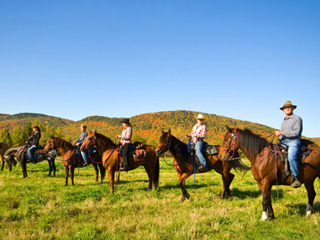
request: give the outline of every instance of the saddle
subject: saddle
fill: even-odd
[[[279,142],[278,144],[273,144],[275,145],[274,148],[278,150],[281,153],[277,153],[277,158],[280,158],[281,161],[285,163],[285,167],[280,182],[284,182],[291,173],[291,171],[288,160],[288,146],[283,143]],[[302,140],[302,143],[299,151],[298,162],[300,164],[307,164],[306,161],[307,157],[312,153],[312,150],[308,148],[309,141],[307,140]]]
[[[45,158],[55,158],[56,154],[56,150],[53,150],[48,153],[48,155],[45,153],[43,147],[39,145],[39,146],[34,153],[34,157],[35,161],[32,163],[38,163],[36,162],[40,161]],[[26,146],[22,146],[18,151],[17,150],[16,157],[22,159],[22,158],[26,159],[27,164],[28,163],[32,162],[29,159],[27,152],[29,147],[31,147],[28,145],[24,145]]]
[[[128,158],[130,159],[132,158],[134,162],[144,161],[147,155],[146,148],[146,147],[143,143],[139,142],[135,142],[134,144],[130,144],[129,152],[128,154]]]

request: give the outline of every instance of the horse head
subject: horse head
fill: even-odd
[[[97,137],[96,135],[97,131],[91,132],[89,129],[89,133],[87,137],[83,143],[82,144],[80,148],[81,151],[86,151],[94,146],[95,146]]]
[[[44,146],[44,151],[47,152],[49,152],[55,149],[55,145],[54,143],[55,137],[51,136],[47,141],[45,148]]]
[[[170,149],[172,142],[172,140],[171,129],[168,130],[168,132],[166,132],[161,129],[162,135],[160,136],[159,143],[155,151],[158,156],[164,153]]]
[[[238,150],[239,146],[239,144],[237,140],[237,130],[235,127],[234,129],[230,128],[227,126],[225,126],[227,130],[224,136],[223,141],[220,148],[219,154],[219,158],[222,160],[226,160],[234,155],[234,153]]]

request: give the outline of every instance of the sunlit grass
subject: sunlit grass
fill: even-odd
[[[117,190],[114,194],[109,194],[107,179],[105,184],[95,183],[94,170],[90,167],[75,171],[75,186],[64,187],[64,172],[61,162],[57,162],[58,171],[56,177],[48,177],[48,164],[44,162],[37,164],[28,165],[29,178],[23,179],[20,166],[15,167],[11,173],[6,169],[0,173],[1,204],[0,209],[0,239],[211,239],[215,238],[224,239],[236,238],[241,239],[317,239],[320,233],[319,222],[320,203],[317,197],[314,205],[315,213],[309,218],[304,216],[307,200],[307,194],[305,188],[294,189],[290,187],[279,186],[277,199],[277,187],[273,187],[272,198],[276,219],[272,221],[264,222],[259,222],[262,212],[261,193],[250,172],[243,177],[237,173],[232,185],[233,196],[223,200],[219,198],[222,190],[222,178],[218,173],[212,172],[196,176],[196,183],[192,176],[186,181],[187,189],[191,196],[190,200],[180,203],[181,191],[177,184],[178,180],[174,169],[161,162],[159,190],[147,192],[148,181],[146,172],[142,167],[127,173],[121,173],[121,180]],[[319,180],[314,183],[318,192]]]

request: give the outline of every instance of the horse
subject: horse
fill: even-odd
[[[158,156],[165,153],[169,150],[173,157],[173,164],[177,173],[179,180],[179,185],[181,189],[182,193],[181,202],[185,201],[185,200],[190,198],[190,195],[187,191],[185,187],[185,180],[194,173],[195,167],[195,156],[188,152],[188,146],[184,143],[175,137],[171,133],[171,129],[169,129],[168,132],[161,130],[162,134],[159,139],[159,143],[156,149],[156,153]],[[225,196],[225,194],[232,196],[230,185],[235,175],[229,171],[233,168],[243,170],[248,170],[251,169],[242,164],[239,158],[231,162],[224,161],[220,161],[218,155],[213,155],[209,156],[205,156],[207,163],[207,170],[202,172],[207,172],[213,169],[217,172],[222,175],[223,185],[223,190],[220,196],[222,200]],[[216,147],[218,151],[220,147],[218,144]]]
[[[80,168],[85,166],[81,155],[79,154],[78,156],[75,152],[75,149],[73,145],[65,140],[57,137],[52,137],[47,140],[47,143],[44,150],[49,151],[55,149],[61,154],[62,158],[62,162],[64,166],[65,174],[65,186],[68,186],[68,180],[69,172],[71,173],[70,174],[72,186],[74,186],[74,168],[76,167]],[[99,172],[97,165],[99,166],[101,177],[101,183],[103,183],[103,180],[105,175],[105,171],[103,167],[102,168],[101,155],[97,152],[89,156],[90,161],[88,162],[89,166],[91,163],[95,171],[96,181],[97,182],[98,182],[98,178]]]
[[[0,142],[0,155],[1,167],[1,171],[3,171],[5,162],[6,162],[9,168],[9,171],[12,171],[12,165],[14,165],[15,166],[17,162],[12,158],[8,159],[7,159],[3,157],[4,153],[11,147],[9,145],[3,142]]]
[[[14,165],[16,164],[15,157],[19,161],[22,168],[23,176],[24,179],[28,176],[27,173],[27,169],[26,164],[29,163],[36,163],[41,162],[45,160],[48,160],[49,166],[49,176],[51,176],[52,170],[55,177],[56,168],[55,163],[56,152],[54,151],[48,152],[50,153],[45,153],[44,150],[40,149],[36,150],[35,155],[35,157],[36,161],[34,162],[30,161],[26,151],[27,147],[28,146],[22,145],[24,146],[18,146],[9,148],[4,154],[3,157]]]
[[[227,130],[224,136],[223,142],[219,154],[221,159],[225,160],[237,150],[241,149],[251,163],[251,170],[254,178],[257,182],[262,194],[263,200],[262,198],[263,211],[261,219],[263,221],[274,218],[274,214],[271,202],[271,189],[273,185],[291,185],[292,176],[284,178],[282,178],[285,167],[285,163],[275,155],[279,152],[272,150],[272,144],[260,136],[253,133],[247,129],[242,130],[237,128],[230,128],[226,126]],[[314,182],[317,177],[320,177],[320,149],[318,145],[308,140],[303,139],[302,142],[306,145],[308,149],[314,149],[311,153],[305,160],[305,164],[299,164],[299,180],[304,184],[308,194],[308,202],[306,210],[306,215],[310,217],[315,196]]]
[[[119,153],[119,146],[114,143],[111,139],[95,131],[93,132],[89,131],[89,134],[81,146],[81,150],[85,150],[93,146],[96,146],[97,150],[102,156],[102,160],[104,168],[108,171],[109,189],[110,193],[114,193],[114,180],[115,172],[120,170],[119,169],[120,158]],[[133,170],[140,166],[144,166],[148,176],[149,180],[148,191],[154,189],[158,188],[159,176],[159,159],[155,152],[155,148],[146,144],[146,154],[145,158],[138,161],[134,161],[133,162],[131,158],[127,159],[132,162],[129,166],[128,171]]]

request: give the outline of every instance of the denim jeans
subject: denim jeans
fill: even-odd
[[[296,177],[299,175],[298,162],[299,151],[301,146],[301,140],[283,140],[282,142],[286,145],[288,146],[288,158],[289,164],[294,176]]]
[[[34,161],[34,153],[37,148],[36,146],[32,145],[28,150],[28,156],[30,161]]]
[[[198,158],[202,165],[206,166],[206,162],[205,158],[202,153],[201,151],[202,151],[204,143],[203,141],[196,141],[195,144],[195,151]]]
[[[88,159],[87,154],[86,152],[81,151],[81,154],[85,162],[88,163]]]

